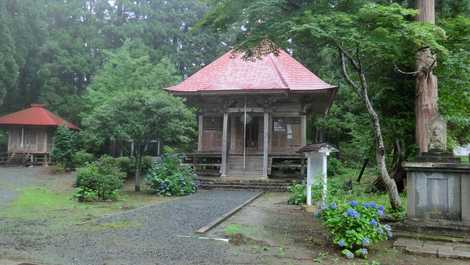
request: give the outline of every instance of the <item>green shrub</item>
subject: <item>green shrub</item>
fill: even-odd
[[[157,194],[167,196],[181,196],[196,192],[197,188],[194,179],[196,175],[191,167],[182,164],[180,159],[175,155],[164,155],[161,160],[156,162],[149,171],[146,176],[146,181],[152,191]]]
[[[56,131],[54,138],[54,146],[52,152],[52,158],[54,162],[59,163],[63,165],[65,169],[74,169],[73,160],[73,156],[78,149],[79,141],[78,137],[78,133],[63,126],[59,126]]]
[[[130,177],[134,175],[135,173],[135,165],[134,160],[126,156],[123,156],[115,158],[117,164],[121,171],[126,173],[127,177]]]
[[[296,183],[298,184],[294,184],[288,187],[289,196],[288,201],[289,204],[297,205],[301,205],[306,203],[306,197],[307,199],[306,192],[306,185],[304,184]]]
[[[142,160],[142,174],[145,175],[152,167],[154,162],[152,157],[150,156],[144,156]]]
[[[332,157],[331,156],[328,160],[327,173],[329,177],[343,174],[344,172],[345,174],[345,168],[343,164],[339,159]]]
[[[94,154],[88,153],[85,151],[81,150],[73,154],[73,158],[72,158],[74,166],[75,167],[77,168],[82,167],[89,163],[93,162],[95,159]]]
[[[125,173],[121,172],[115,160],[111,157],[107,156],[103,156],[100,160],[88,164],[84,167],[80,168],[77,175],[75,197],[80,201],[96,201],[113,200],[117,199],[118,193],[122,186]]]
[[[367,258],[368,248],[375,243],[392,237],[391,226],[380,224],[380,217],[384,215],[384,206],[377,206],[375,202],[360,203],[355,201],[351,201],[347,203],[331,203],[327,208],[323,209],[320,215],[329,233],[334,244],[338,245],[342,250],[342,254],[350,258],[357,256]]]
[[[123,157],[125,156],[121,157],[113,158],[115,159],[118,166],[121,170],[122,171],[126,173],[127,177],[132,177],[135,175],[136,171],[135,163],[135,159],[128,157]],[[148,156],[144,156],[142,160],[142,174],[145,175],[152,166],[153,165],[153,161],[152,157]]]
[[[302,183],[298,183],[292,185],[288,187],[288,192],[290,193],[288,201],[289,204],[297,205],[301,205],[306,203],[307,196],[306,195],[306,184]],[[341,196],[342,190],[340,186],[334,182],[329,181],[328,185],[328,189],[327,200],[334,197]],[[320,201],[322,197],[322,184],[317,184],[312,186],[312,201]]]

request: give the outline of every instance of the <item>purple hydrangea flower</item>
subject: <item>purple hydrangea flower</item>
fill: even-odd
[[[378,225],[378,222],[374,219],[372,219],[369,223],[371,224],[369,225],[376,226]]]
[[[353,199],[350,203],[351,207],[356,207],[358,204],[358,202],[354,200]]]
[[[378,207],[378,210],[383,211],[385,210],[383,209],[385,209],[383,205],[382,205]]]
[[[366,208],[376,208],[377,206],[375,202],[367,202],[362,205]]]
[[[384,211],[380,210],[377,210],[377,214],[382,217],[383,215],[384,217]]]
[[[355,210],[351,208],[348,208],[346,212],[345,211],[345,216],[355,218],[359,217],[359,213]]]
[[[346,243],[344,239],[342,239],[338,242],[338,246],[342,248],[346,246]]]

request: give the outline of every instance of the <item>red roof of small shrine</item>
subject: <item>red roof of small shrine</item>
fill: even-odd
[[[46,109],[44,105],[40,104],[32,104],[30,108],[29,108],[0,117],[0,125],[20,125],[43,126],[59,126],[64,125],[71,129],[80,130],[77,126],[63,119],[51,112]]]
[[[325,82],[318,77],[284,51],[280,50],[278,55],[271,53],[265,56],[261,59],[256,59],[252,60],[243,58],[243,54],[230,51],[203,68],[182,82],[172,87],[166,89],[176,93],[205,93],[230,91],[235,92],[247,92],[251,91],[262,92],[284,91],[299,92],[309,92],[317,90],[332,89],[336,87]]]

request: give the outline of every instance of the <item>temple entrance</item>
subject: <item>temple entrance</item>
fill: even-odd
[[[261,177],[263,173],[263,134],[264,130],[262,114],[256,113],[247,113],[246,118],[244,113],[235,113],[230,115],[229,142],[228,163],[228,175],[234,176]]]

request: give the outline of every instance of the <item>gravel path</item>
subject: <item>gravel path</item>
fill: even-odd
[[[133,264],[146,265],[163,264],[167,265],[204,264],[235,264],[225,259],[226,253],[230,248],[230,244],[220,241],[199,239],[193,232],[252,197],[256,192],[242,191],[201,191],[191,196],[106,217],[99,220],[98,225],[119,228],[90,231],[71,232],[52,239],[48,242],[41,242],[48,247],[39,249],[35,256],[41,256],[44,264],[95,265],[129,265]]]
[[[20,167],[0,167],[0,208],[2,205],[6,205],[14,200],[18,194],[18,191],[22,188],[34,185],[39,185],[45,181],[42,177],[38,177],[43,169],[39,167],[30,168]]]

